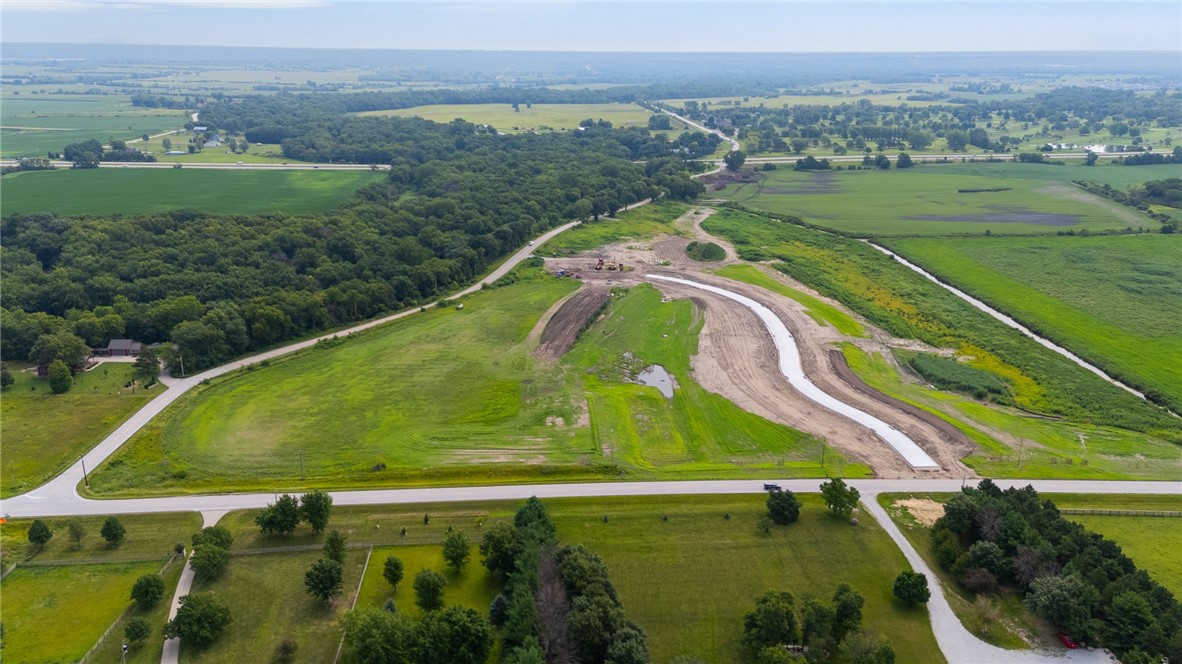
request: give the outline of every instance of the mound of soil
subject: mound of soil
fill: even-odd
[[[759,176],[754,170],[748,169],[741,169],[738,171],[730,171],[724,170],[704,176],[698,180],[706,186],[707,191],[718,191],[731,184],[748,183],[758,182]]]
[[[541,335],[537,355],[542,358],[554,360],[566,353],[573,345],[580,331],[592,322],[592,317],[600,311],[610,298],[609,289],[588,286],[567,300],[550,319]]]

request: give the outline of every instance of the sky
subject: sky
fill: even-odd
[[[918,1],[730,2],[723,0],[680,2],[626,2],[613,0],[488,2],[430,2],[299,0],[0,0],[2,42],[41,42],[340,48],[587,51],[871,52],[1182,50],[1182,2],[1171,0],[1156,2],[922,2]]]

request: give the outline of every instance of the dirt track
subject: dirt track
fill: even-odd
[[[937,417],[880,393],[859,380],[842,362],[836,366],[830,355],[838,343],[853,343],[868,352],[877,352],[893,363],[890,348],[943,352],[912,340],[896,339],[864,322],[869,338],[850,338],[812,319],[799,302],[767,290],[710,274],[711,269],[738,261],[732,245],[703,231],[701,224],[714,210],[698,207],[674,223],[682,237],[662,236],[646,242],[624,242],[595,250],[594,256],[606,256],[629,266],[628,272],[587,271],[588,256],[547,260],[549,270],[580,268],[587,285],[632,286],[647,282],[670,297],[693,299],[705,316],[697,354],[691,361],[694,379],[706,389],[722,395],[748,411],[821,437],[852,459],[867,463],[879,477],[947,476],[958,477],[974,474],[958,460],[973,448],[960,432]],[[918,443],[941,467],[942,471],[914,471],[884,442],[866,428],[815,403],[798,392],[780,375],[773,341],[754,314],[741,304],[691,287],[644,279],[650,273],[681,277],[716,286],[750,297],[770,307],[790,330],[800,350],[802,365],[809,378],[826,392],[897,427]],[[688,259],[684,249],[691,239],[716,242],[726,250],[728,258],[711,264]],[[775,271],[764,267],[766,274],[794,288],[826,300],[849,313],[844,307]],[[548,355],[562,346],[551,346]]]
[[[610,290],[597,285],[589,285],[579,290],[572,296],[559,303],[545,323],[535,355],[541,359],[551,361],[556,360],[568,351],[576,340],[578,334],[610,298]]]

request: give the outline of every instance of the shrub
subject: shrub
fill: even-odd
[[[773,491],[768,493],[767,504],[768,515],[775,524],[784,525],[795,523],[799,519],[800,503],[792,491]]]
[[[141,616],[137,616],[130,619],[125,626],[124,631],[124,635],[127,642],[134,643],[144,640],[151,634],[152,628],[151,623],[145,618]]]
[[[40,520],[34,520],[29,529],[27,536],[28,541],[38,548],[42,548],[52,537],[53,533],[44,521]]]
[[[132,588],[130,596],[141,608],[149,608],[153,606],[163,597],[165,590],[165,585],[163,580],[158,574],[145,574],[135,581]]]
[[[930,598],[930,591],[928,587],[927,579],[924,574],[911,571],[904,571],[898,575],[894,583],[893,592],[896,597],[905,603],[912,606],[922,603],[926,603]]]
[[[112,546],[119,546],[125,538],[126,532],[125,528],[117,518],[113,517],[109,517],[104,523],[100,531],[101,536]]]

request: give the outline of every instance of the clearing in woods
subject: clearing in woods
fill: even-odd
[[[511,133],[552,130],[563,131],[576,129],[581,121],[588,119],[610,121],[614,127],[646,127],[652,112],[638,105],[630,103],[605,103],[597,104],[521,104],[516,112],[511,104],[478,104],[432,105],[393,110],[367,111],[358,114],[364,116],[395,117],[419,117],[441,123],[447,123],[459,118],[472,123],[491,125],[500,132]],[[676,128],[681,123],[674,121]]]

